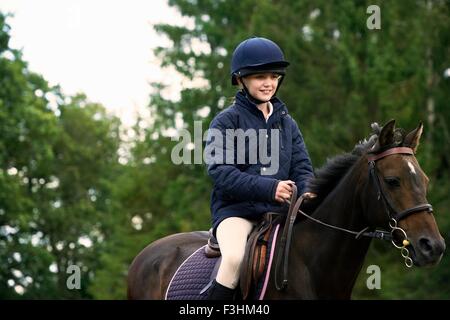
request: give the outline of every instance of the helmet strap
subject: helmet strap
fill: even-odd
[[[282,75],[280,79],[279,78],[277,88],[273,96],[277,96],[276,95],[278,91],[281,86],[282,83],[284,79],[284,75]]]

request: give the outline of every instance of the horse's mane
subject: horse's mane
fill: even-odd
[[[377,141],[382,128],[376,122],[371,125],[373,131],[369,138],[359,141],[351,152],[345,153],[328,159],[324,166],[318,169],[315,174],[315,177],[310,180],[307,187],[308,191],[317,194],[317,198],[310,202],[309,210],[313,209],[318,206],[337,185],[339,182],[356,162],[360,157],[368,152],[379,152],[384,150],[377,151],[378,146]],[[399,128],[394,131],[394,145],[389,146],[398,146],[402,144],[405,136],[404,130]]]

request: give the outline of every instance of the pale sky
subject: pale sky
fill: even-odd
[[[14,17],[7,20],[11,27],[11,36],[10,47],[17,49],[23,49],[23,59],[28,62],[30,70],[40,74],[53,85],[60,84],[65,94],[85,93],[90,101],[101,103],[109,110],[120,117],[125,125],[131,125],[137,111],[143,112],[149,101],[150,87],[148,83],[152,81],[164,82],[173,86],[178,91],[182,83],[181,78],[172,72],[161,70],[159,61],[153,55],[153,48],[160,45],[166,46],[171,45],[169,41],[156,34],[152,27],[154,23],[189,24],[188,20],[182,18],[176,10],[168,6],[165,0],[0,0],[0,11],[14,13]]]

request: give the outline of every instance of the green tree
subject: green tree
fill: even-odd
[[[29,71],[19,51],[8,48],[9,28],[5,21],[6,17],[0,14],[0,209],[0,257],[3,263],[0,269],[0,298],[89,298],[87,288],[94,277],[100,262],[97,258],[105,243],[112,237],[117,221],[118,205],[111,196],[115,180],[119,175],[121,168],[117,160],[117,151],[119,147],[119,120],[108,115],[102,106],[89,102],[83,94],[65,98],[58,87],[50,87],[42,77]],[[66,283],[68,275],[66,271],[69,265],[78,265],[81,270],[81,290],[68,290]]]
[[[0,14],[0,151],[0,258],[3,262],[0,268],[0,298],[11,298],[18,297],[14,288],[20,292],[24,288],[30,286],[43,288],[42,292],[48,292],[52,290],[50,285],[52,276],[48,270],[52,258],[45,247],[35,246],[33,239],[35,225],[32,221],[35,214],[32,195],[47,175],[44,163],[53,161],[52,145],[58,131],[57,120],[52,111],[47,108],[48,101],[45,95],[50,91],[46,82],[38,75],[28,71],[26,63],[22,60],[20,52],[9,48],[9,27],[6,23],[6,16]]]

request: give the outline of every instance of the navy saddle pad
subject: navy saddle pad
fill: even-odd
[[[182,263],[170,281],[165,298],[167,300],[207,300],[208,288],[212,281],[212,273],[219,258],[207,258],[204,251],[205,245],[198,249]],[[268,253],[266,256],[266,267],[255,289],[252,298],[255,300],[262,300],[268,283],[275,245],[273,239],[277,239],[279,224],[272,230],[269,240]]]

